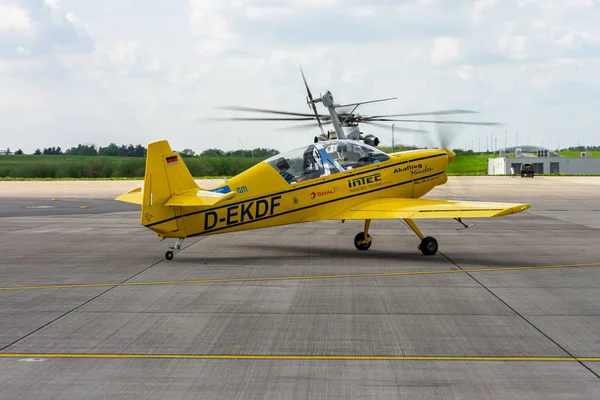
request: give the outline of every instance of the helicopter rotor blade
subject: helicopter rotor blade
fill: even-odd
[[[256,112],[276,114],[295,116],[313,117],[315,115],[311,113],[302,113],[282,111],[266,109],[253,108],[249,107],[233,106],[224,106],[220,107],[216,108],[218,109],[237,111],[241,111]],[[318,115],[321,117],[326,117],[326,115]]]
[[[397,97],[392,97],[390,98],[386,98],[361,102],[338,105],[339,104],[334,105],[334,108],[342,108],[354,106],[358,106],[363,104],[367,104],[392,100],[397,99]]]
[[[298,62],[301,73],[307,92],[309,100],[317,120],[320,129],[323,135],[325,135],[325,133],[320,120],[312,94],[310,91],[309,87],[302,68],[300,64]]]
[[[402,127],[394,126],[394,130],[399,132],[420,133],[428,133],[428,131],[420,129],[414,129]],[[370,121],[364,121],[363,123],[372,125],[387,129],[389,129],[393,127],[391,125]]]
[[[397,117],[415,116],[436,115],[441,115],[464,114],[476,114],[480,112],[475,111],[456,109],[458,110],[444,110],[428,112],[412,113],[397,114],[387,115],[382,115],[372,116],[372,118]]]
[[[383,118],[375,119],[372,117],[368,117],[362,122],[371,121],[384,121],[407,122],[431,123],[442,124],[468,125],[493,126],[502,126],[505,124],[494,122],[481,122],[459,121],[443,121],[421,120],[394,119]]]
[[[198,119],[201,121],[299,121],[314,120],[314,117],[308,117],[286,118],[271,118],[265,117],[267,118],[237,117],[225,117],[223,118],[208,118]]]
[[[294,126],[284,127],[276,129],[279,131],[287,131],[304,130],[311,129],[319,126],[316,122],[305,124]],[[323,122],[324,125],[333,123],[330,121],[326,121],[328,122]]]

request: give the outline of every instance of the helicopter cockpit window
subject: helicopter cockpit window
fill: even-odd
[[[336,140],[332,141],[320,142],[283,154],[279,154],[264,161],[280,173],[281,177],[291,184],[310,180],[341,172],[346,170],[368,165],[389,159],[388,155],[377,149],[352,140]]]

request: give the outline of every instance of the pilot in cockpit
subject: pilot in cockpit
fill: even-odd
[[[282,157],[281,157],[277,160],[276,165],[281,175],[288,183],[293,184],[291,183],[296,183],[296,179],[294,175],[289,172],[288,171],[290,167],[288,160]]]

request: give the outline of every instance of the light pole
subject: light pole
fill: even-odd
[[[247,151],[244,146],[240,139],[238,137],[238,140],[242,146],[242,148],[245,150],[243,151]],[[253,158],[253,151],[251,148],[251,158]]]
[[[394,130],[395,124],[392,124],[392,152],[395,152],[395,147]]]

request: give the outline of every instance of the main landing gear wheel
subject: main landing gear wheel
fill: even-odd
[[[355,236],[354,241],[354,243],[355,247],[359,250],[367,250],[370,248],[372,240],[370,235],[368,233],[365,241],[365,236],[364,232],[360,232]]]
[[[438,249],[438,243],[436,239],[432,237],[425,237],[421,242],[418,248],[425,255],[433,255],[437,253]]]

